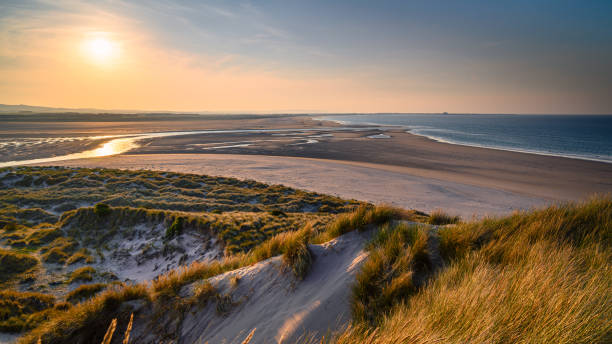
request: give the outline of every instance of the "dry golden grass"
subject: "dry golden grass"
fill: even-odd
[[[109,323],[115,318],[127,322],[128,314],[118,314],[118,309],[123,302],[133,300],[143,300],[150,303],[150,293],[145,285],[134,285],[109,288],[90,300],[81,303],[62,312],[57,312],[48,320],[19,339],[17,343],[35,343],[40,339],[42,343],[98,343],[103,337]]]
[[[431,283],[403,303],[396,305],[375,330],[357,324],[337,337],[336,343],[608,343],[612,341],[612,199],[603,196],[584,203],[555,206],[543,210],[518,214],[502,219],[488,219],[441,230],[441,251],[448,264]]]
[[[314,243],[322,243],[354,230],[366,230],[368,226],[381,225],[395,219],[413,216],[413,214],[392,206],[382,205],[374,206],[366,204],[360,206],[352,212],[338,215],[334,221],[329,224],[325,230],[312,239]]]
[[[446,213],[441,210],[434,210],[430,215],[428,221],[429,224],[436,225],[457,224],[461,220],[459,216],[453,216]]]
[[[15,252],[7,250],[0,248],[0,282],[11,278],[16,275],[27,271],[39,264],[39,261],[33,256],[27,254]]]
[[[34,343],[41,337],[43,343],[99,342],[104,335],[100,328],[104,329],[113,318],[119,318],[116,311],[123,302],[135,299],[140,299],[157,304],[164,304],[166,309],[183,311],[185,304],[191,305],[191,301],[205,301],[215,295],[218,311],[222,313],[232,306],[232,299],[226,295],[219,295],[210,284],[205,282],[197,284],[194,289],[195,296],[194,300],[182,300],[178,296],[180,290],[186,285],[258,262],[274,256],[289,253],[284,260],[298,277],[303,277],[309,265],[305,260],[303,249],[315,234],[331,238],[346,232],[369,226],[370,224],[386,222],[402,215],[402,210],[383,206],[355,210],[348,218],[351,228],[343,224],[347,218],[342,216],[318,234],[308,222],[301,230],[279,233],[247,253],[240,253],[227,257],[223,260],[210,263],[195,262],[188,266],[171,271],[148,284],[111,287],[87,301],[78,304],[66,311],[58,313],[47,322],[30,332],[20,339],[19,343]],[[343,228],[339,233],[338,228]]]
[[[416,292],[418,285],[416,274],[425,272],[423,268],[430,265],[427,253],[427,242],[428,234],[426,229],[416,226],[408,226],[404,224],[394,226],[386,225],[381,228],[368,247],[369,255],[356,277],[356,282],[353,288],[352,305],[353,319],[357,322],[372,325],[376,324],[393,306]]]

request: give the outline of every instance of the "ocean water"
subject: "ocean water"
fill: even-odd
[[[335,121],[347,125],[365,124],[370,125],[391,125],[405,127],[408,132],[430,138],[437,141],[463,145],[574,158],[612,163],[612,115],[522,115],[448,114],[368,114],[366,115],[329,115],[317,117],[318,119]]]

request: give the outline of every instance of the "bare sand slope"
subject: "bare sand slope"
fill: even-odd
[[[56,162],[52,165],[133,169],[146,169],[225,176],[243,179],[250,179],[273,184],[282,184],[292,187],[376,203],[386,203],[406,208],[428,211],[440,208],[451,214],[457,214],[463,217],[506,214],[518,209],[525,209],[550,203],[548,199],[486,187],[470,185],[452,181],[429,178],[412,174],[408,169],[397,166],[333,160],[290,157],[220,154],[137,154]]]
[[[351,232],[321,245],[309,245],[314,260],[310,270],[303,280],[299,281],[283,264],[280,256],[269,259],[250,266],[225,273],[208,279],[219,294],[228,296],[232,299],[221,306],[218,300],[212,299],[203,307],[197,304],[188,310],[177,332],[179,343],[241,343],[255,329],[251,344],[262,343],[292,343],[305,338],[319,338],[348,324],[351,316],[350,307],[351,287],[355,280],[355,276],[368,254],[362,249],[370,233]],[[156,342],[155,334],[146,330],[149,324],[136,322],[133,330],[135,342],[143,343]],[[187,287],[180,293],[187,297],[193,292],[193,287],[202,282],[197,282]],[[231,280],[239,275],[239,282],[232,284]]]

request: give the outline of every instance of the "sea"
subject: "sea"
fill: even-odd
[[[454,144],[503,150],[597,161],[612,163],[612,115],[512,115],[490,114],[356,114],[352,115],[329,115],[316,117],[317,119],[333,121],[346,125],[381,125],[405,128],[407,132],[426,137],[436,141]]]

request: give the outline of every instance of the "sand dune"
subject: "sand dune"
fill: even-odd
[[[255,329],[251,344],[268,343],[293,343],[301,339],[321,336],[346,326],[351,318],[350,303],[351,289],[360,266],[367,256],[363,248],[369,234],[354,231],[320,245],[308,245],[314,260],[311,268],[304,280],[297,281],[292,273],[284,268],[281,257],[277,256],[247,267],[232,271],[213,277],[208,280],[221,295],[231,296],[231,305],[227,305],[223,315],[219,313],[217,302],[209,302],[203,307],[195,305],[188,311],[177,331],[180,343],[240,343]],[[133,331],[133,341],[140,343],[156,343],[158,338],[148,329],[152,320],[156,325],[169,323],[173,324],[174,319],[151,319],[145,316],[144,321],[136,320]],[[184,287],[183,296],[188,298],[194,285]],[[230,280],[239,275],[239,282],[233,286]]]

